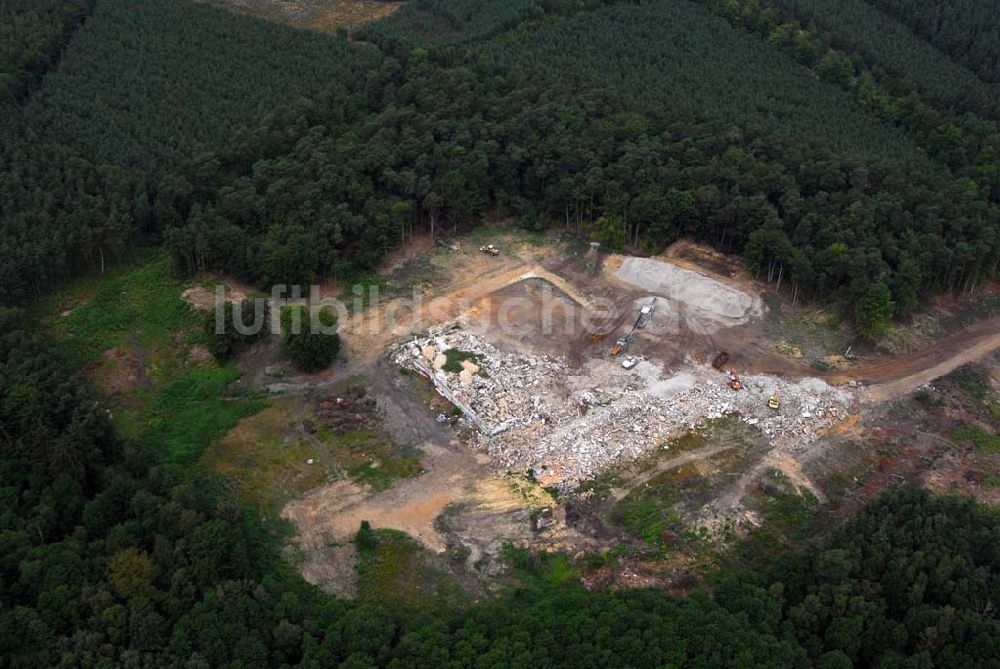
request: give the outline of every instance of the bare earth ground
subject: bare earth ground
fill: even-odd
[[[405,2],[388,0],[199,0],[202,2],[238,12],[250,14],[269,20],[285,23],[301,28],[323,32],[334,33],[341,28],[350,30],[364,24],[387,17],[399,9]]]
[[[882,402],[900,397],[935,379],[946,375],[958,367],[981,358],[1000,347],[1000,318],[991,318],[947,336],[924,349],[886,361],[868,363],[839,374],[832,375],[829,379],[835,383],[851,380],[857,380],[872,384],[869,392],[871,401]]]
[[[773,318],[787,315],[754,316],[738,324],[712,328],[685,326],[664,334],[641,332],[627,352],[661,364],[668,378],[709,361],[722,348],[731,353],[730,365],[743,373],[765,373],[791,381],[815,376],[836,384],[862,382],[849,414],[804,443],[793,433],[747,450],[718,435],[695,449],[659,457],[641,471],[632,471],[626,462],[609,489],[554,499],[520,471],[509,474],[483,453],[471,450],[462,428],[436,419],[450,410],[423,379],[406,378],[386,359],[389,345],[461,317],[475,320],[495,346],[510,353],[561,355],[574,367],[607,358],[610,343],[631,326],[631,312],[650,294],[616,276],[624,257],[596,258],[586,248],[509,233],[488,238],[504,251],[498,258],[479,254],[479,238],[464,239],[395,261],[386,277],[422,287],[423,308],[399,310],[392,328],[372,327],[391,307],[384,303],[355,314],[341,325],[346,362],[317,377],[288,377],[279,390],[307,396],[351,376],[362,376],[376,400],[386,431],[394,441],[419,447],[423,473],[378,490],[354,480],[337,480],[290,501],[280,513],[295,526],[298,563],[307,579],[331,591],[352,594],[354,554],[350,541],[362,521],[406,532],[433,552],[462,548],[469,564],[487,574],[498,568],[504,543],[574,554],[601,552],[627,541],[624,527],[609,521],[608,513],[637,508],[644,492],[686,471],[688,484],[703,492],[671,507],[679,514],[662,536],[707,528],[716,533],[753,528],[767,515],[767,490],[775,489],[824,503],[831,489],[856,501],[868,498],[867,485],[889,485],[907,475],[883,466],[860,443],[870,438],[887,421],[884,404],[1000,347],[1000,319],[984,320],[929,347],[894,359],[861,358],[840,371],[819,371],[775,337]],[[730,258],[683,241],[660,258],[754,297],[766,291]],[[501,331],[496,321],[496,305],[506,298],[520,300],[508,315],[515,325],[539,325],[539,295],[546,290],[557,299],[556,318],[569,314],[573,332],[558,331],[544,337]],[[697,563],[697,548],[675,549],[668,569],[626,561],[610,577],[612,584],[663,582]],[[955,485],[954,466],[926,476],[927,484],[940,490]],[[584,312],[605,329],[606,337],[595,339],[575,326]],[[908,462],[942,446],[926,440],[892,462]],[[622,314],[602,321],[596,304],[605,298],[619,307]],[[851,484],[850,468],[869,473]]]

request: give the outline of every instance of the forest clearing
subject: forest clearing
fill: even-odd
[[[198,0],[205,3],[234,11],[246,13],[266,19],[283,23],[299,28],[335,34],[339,30],[352,30],[362,25],[385,18],[400,9],[406,2],[389,0]]]
[[[57,0],[0,0],[0,667],[356,667],[968,667],[1000,664],[1000,168],[1000,3],[974,0]]]
[[[612,520],[656,479],[676,470],[697,468],[690,497],[675,492],[673,533],[691,532],[719,548],[767,523],[767,491],[777,483],[781,496],[801,497],[803,504],[826,503],[828,483],[860,467],[854,436],[860,423],[878,422],[885,404],[996,348],[995,321],[982,321],[974,331],[982,336],[980,347],[943,356],[934,345],[894,361],[854,356],[843,369],[825,373],[789,351],[788,341],[773,338],[773,315],[760,296],[765,287],[723,259],[696,264],[711,253],[685,242],[657,259],[642,259],[644,271],[623,276],[620,268],[633,260],[556,240],[533,240],[509,231],[496,241],[503,252],[496,259],[476,252],[478,236],[454,239],[392,268],[386,284],[412,281],[428,288],[425,311],[405,311],[392,330],[372,330],[382,317],[366,308],[341,325],[348,360],[328,377],[362,376],[376,401],[386,435],[419,451],[422,472],[376,489],[360,481],[338,479],[288,503],[281,514],[296,526],[305,577],[333,591],[351,591],[353,546],[349,540],[363,519],[375,527],[403,530],[432,552],[464,555],[459,567],[470,573],[496,573],[507,545],[583,554],[611,550],[629,535]],[[630,344],[627,353],[640,361],[629,371],[609,355],[610,346],[652,296],[659,302],[652,320]],[[604,312],[592,319],[602,334],[597,340],[580,323],[599,300],[608,300],[622,310],[609,324]],[[731,391],[728,377],[708,364],[723,346],[742,379],[743,390]],[[281,380],[281,391],[329,393],[329,379]],[[449,350],[471,361],[442,372]],[[671,283],[657,286],[656,263],[663,263]],[[702,299],[699,309],[686,308],[691,289]],[[516,301],[499,323],[498,312],[505,301]],[[467,408],[466,414],[439,394],[443,391]],[[780,411],[767,407],[772,393],[781,399]],[[543,333],[546,308],[553,328]],[[671,259],[680,252],[696,260]]]
[[[942,444],[921,436],[903,457],[873,461],[858,442],[917,428],[927,418],[887,419],[884,408],[926,392],[920,389],[964,364],[990,356],[1000,342],[996,317],[982,318],[932,344],[919,339],[911,352],[889,357],[870,351],[844,358],[836,327],[814,323],[810,305],[796,306],[748,274],[739,262],[684,239],[653,259],[609,254],[561,235],[529,236],[509,227],[489,238],[502,252],[494,258],[477,251],[485,232],[456,237],[389,260],[380,284],[386,299],[358,310],[340,325],[345,360],[322,374],[300,375],[282,361],[274,336],[261,340],[237,363],[246,399],[227,391],[186,414],[201,431],[212,411],[224,419],[199,461],[233,482],[240,497],[295,526],[289,555],[308,580],[336,594],[357,594],[353,537],[362,519],[375,528],[403,531],[430,555],[462,556],[444,561],[445,570],[475,592],[503,585],[507,546],[588,556],[638,543],[640,555],[661,550],[664,535],[697,537],[690,544],[651,558],[656,581],[675,582],[686,570],[661,572],[660,562],[701,564],[727,552],[735,537],[753,536],[775,524],[768,511],[777,499],[811,508],[858,502],[838,487],[874,466],[880,484],[857,482],[863,499],[904,474],[937,487],[976,485],[948,471],[980,471],[989,451],[924,460]],[[178,311],[138,340],[124,328],[99,335],[113,348],[82,352],[98,385],[119,405],[123,429],[153,436],[144,423],[162,409],[164,384],[181,369],[191,379],[212,369],[189,334],[174,329],[192,321]],[[78,331],[104,299],[103,293],[75,291],[46,305],[59,330]],[[150,306],[175,299],[196,311],[213,308],[210,279],[157,291]],[[140,322],[153,316],[137,283],[163,270],[157,262],[110,284],[111,294],[135,294]],[[651,300],[657,307],[621,357],[611,357],[610,348]],[[413,285],[423,296],[419,309],[396,306]],[[248,286],[227,278],[228,294],[235,299],[256,293]],[[475,413],[479,426],[438,392],[442,388]],[[451,372],[436,366],[449,351],[463,354]],[[631,557],[614,569],[618,580],[635,573]],[[725,371],[709,364],[721,349],[730,354]],[[654,508],[648,496],[669,480],[670,494],[656,496]],[[729,367],[741,377],[742,390],[730,389]],[[168,432],[156,437],[169,449],[178,437]],[[178,351],[167,344],[178,339],[193,342]],[[780,398],[780,411],[768,407],[771,394]],[[990,498],[993,489],[978,486],[975,493]],[[438,375],[439,390],[423,373]]]

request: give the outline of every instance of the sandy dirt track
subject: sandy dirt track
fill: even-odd
[[[993,318],[976,323],[969,327],[939,340],[933,344],[913,353],[882,361],[862,365],[856,368],[827,375],[826,380],[833,384],[840,384],[853,380],[869,384],[869,400],[877,403],[891,400],[906,394],[935,379],[946,375],[961,366],[980,359],[1000,347],[1000,318]]]

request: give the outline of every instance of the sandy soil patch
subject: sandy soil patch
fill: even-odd
[[[210,288],[205,286],[194,286],[182,291],[181,298],[195,309],[203,311],[212,311],[215,307],[215,300],[216,298],[214,288]],[[225,296],[226,302],[236,302],[241,301],[247,297],[243,291],[227,286]]]

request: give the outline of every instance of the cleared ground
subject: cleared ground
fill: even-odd
[[[781,323],[813,323],[747,276],[733,260],[684,242],[660,258],[636,260],[599,254],[572,240],[531,238],[514,232],[454,240],[393,263],[384,281],[389,294],[409,297],[412,285],[419,288],[419,305],[381,303],[357,310],[341,324],[347,360],[320,376],[283,378],[279,390],[309,399],[350,377],[360,378],[376,401],[381,424],[390,442],[417,448],[421,473],[379,487],[354,476],[321,484],[286,504],[281,514],[297,528],[295,558],[309,580],[345,595],[357,592],[352,538],[363,520],[378,528],[402,530],[432,554],[446,555],[467,580],[490,583],[504,573],[504,545],[606,556],[610,564],[592,572],[594,584],[678,583],[710,561],[736,537],[778,531],[782,542],[800,536],[819,508],[835,508],[851,486],[842,482],[873,462],[858,440],[884,421],[882,403],[996,347],[997,323],[983,320],[970,335],[957,334],[937,348],[885,362],[871,356],[843,358],[844,369],[835,372],[818,368],[815,361],[835,358],[842,341],[831,333],[829,349],[811,343],[807,359],[792,339],[800,329],[781,329]],[[389,358],[390,346],[455,322],[506,364],[529,365],[532,358],[556,361],[566,370],[538,387],[529,371],[506,378],[506,371],[474,357],[482,352],[454,349],[467,362],[445,375],[461,395],[480,384],[482,398],[525,403],[537,416],[494,437],[487,437],[436,392],[430,380],[413,372],[403,373]],[[571,445],[646,444],[600,455],[601,464],[580,487],[552,459],[560,439]],[[649,425],[668,426],[661,440],[621,439],[639,424],[613,407],[648,396],[665,414]],[[627,371],[608,352],[615,339],[629,331],[641,306],[656,302],[655,319],[635,335],[625,353],[640,360]],[[746,389],[730,391],[727,376],[706,364],[725,348]],[[502,248],[500,257],[485,256],[476,249],[486,239]],[[777,389],[782,404],[778,413],[766,408],[767,397]],[[624,420],[618,437],[601,437],[614,420]],[[425,361],[447,363],[448,343]],[[543,487],[573,482],[555,498]],[[823,381],[849,384],[838,397]],[[955,345],[973,342],[972,351]]]
[[[254,15],[269,20],[285,23],[297,27],[321,32],[336,33],[339,29],[350,30],[364,24],[387,17],[399,9],[406,2],[395,2],[391,0],[198,0],[204,3],[230,10]]]

